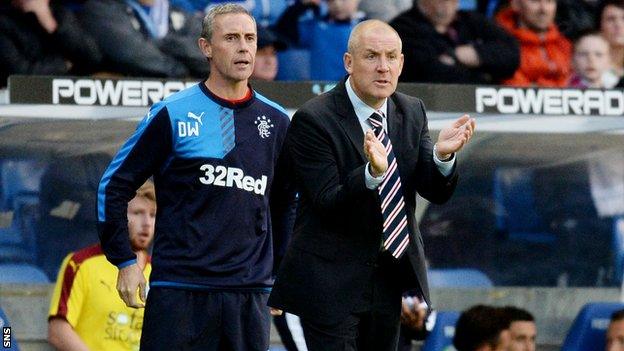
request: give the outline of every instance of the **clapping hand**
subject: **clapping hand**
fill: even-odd
[[[470,139],[474,132],[476,125],[475,119],[470,117],[469,115],[464,115],[449,126],[446,127],[441,130],[436,145],[437,157],[441,160],[446,160],[454,153],[458,152]]]
[[[374,134],[372,130],[368,130],[365,137],[364,144],[364,152],[370,164],[370,172],[373,177],[378,177],[384,174],[388,167],[387,154],[385,148],[381,142]]]

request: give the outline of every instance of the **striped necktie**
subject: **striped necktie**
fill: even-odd
[[[403,195],[400,177],[397,167],[397,162],[393,152],[391,141],[384,130],[382,117],[379,113],[375,112],[367,119],[373,127],[376,137],[381,141],[385,148],[389,165],[384,179],[378,189],[381,202],[381,209],[384,221],[383,226],[383,248],[391,253],[394,258],[400,258],[407,248],[409,243],[409,234],[407,226],[407,218],[405,210],[405,203]]]

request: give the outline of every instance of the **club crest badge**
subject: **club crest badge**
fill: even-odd
[[[272,124],[270,119],[263,115],[256,118],[256,121],[254,122],[257,126],[258,132],[259,132],[259,136],[264,139],[270,137],[271,133],[271,128],[274,128],[274,125]]]

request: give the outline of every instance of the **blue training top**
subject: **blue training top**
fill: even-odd
[[[163,286],[212,290],[231,289],[265,289],[272,285],[273,253],[273,240],[279,245],[286,242],[291,228],[294,193],[290,188],[279,157],[290,119],[282,107],[253,91],[251,98],[238,103],[224,100],[211,93],[203,82],[177,93],[154,105],[133,134],[117,154],[101,179],[98,192],[98,228],[103,250],[109,261],[121,268],[135,262],[136,257],[130,247],[127,224],[127,203],[135,196],[135,191],[153,174],[157,198],[156,230],[152,262],[151,286]]]

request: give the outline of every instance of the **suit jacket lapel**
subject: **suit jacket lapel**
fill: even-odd
[[[336,106],[336,110],[339,116],[339,121],[353,145],[358,151],[361,157],[362,161],[366,161],[366,157],[363,150],[364,136],[362,129],[351,102],[348,97],[345,86],[346,78],[345,78],[336,86],[334,95]]]
[[[403,117],[402,113],[400,109],[398,109],[391,96],[388,100],[387,111],[388,134],[393,146],[393,149],[400,148],[402,147],[400,140],[400,132],[402,129],[403,121]],[[395,156],[397,153],[395,151]]]

